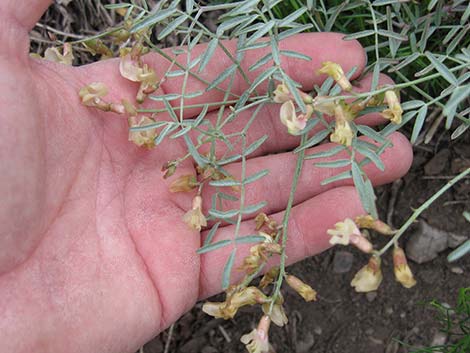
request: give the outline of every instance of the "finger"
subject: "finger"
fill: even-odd
[[[0,3],[0,19],[3,24],[0,33],[0,41],[2,45],[0,48],[0,52],[9,53],[21,51],[22,54],[27,54],[28,36],[29,31],[39,19],[53,1],[51,0],[37,0],[25,1],[3,0]]]
[[[359,198],[354,188],[345,186],[333,189],[319,195],[296,206],[292,210],[288,227],[288,238],[286,252],[288,265],[305,258],[321,252],[329,247],[327,229],[332,228],[335,223],[349,217],[353,218],[358,215],[364,214]],[[224,267],[232,248],[229,246],[201,255],[200,295],[201,299],[205,298],[221,291],[221,280]],[[243,258],[249,254],[249,248],[254,244],[238,244],[237,251],[231,278],[233,284],[242,280],[244,273],[236,270],[243,262]],[[233,239],[235,232],[235,226],[228,226],[219,230],[214,241],[219,241],[225,239]],[[246,221],[241,224],[239,235],[253,234],[255,227],[254,221]],[[284,212],[271,215],[278,223],[282,222]],[[278,263],[279,258],[276,256],[271,263]]]
[[[354,67],[358,68],[352,78],[358,77],[364,68],[366,60],[365,52],[359,42],[343,40],[344,35],[339,33],[306,33],[287,38],[279,43],[280,50],[289,50],[299,52],[312,58],[311,62],[291,57],[282,57],[281,66],[290,77],[301,84],[304,91],[312,90],[315,84],[321,84],[326,76],[317,74],[317,71],[325,61],[334,61],[340,64],[346,72]],[[219,46],[215,53],[204,71],[199,76],[208,82],[212,82],[226,69],[234,63]],[[273,64],[269,63],[254,71],[249,71],[249,68],[265,55],[271,52],[271,47],[246,51],[243,59],[240,64],[240,68],[246,73],[248,79],[251,83],[265,70]],[[197,104],[222,101],[225,93],[214,89],[197,98],[186,100],[186,104]],[[184,76],[168,79],[163,84],[163,90],[168,93],[180,93],[184,83]],[[232,94],[241,95],[250,85],[237,70],[231,90]],[[206,89],[208,85],[189,75],[187,82],[188,92],[193,92]],[[195,47],[191,53],[193,59],[201,55],[206,51],[207,45],[203,44]],[[237,41],[223,41],[222,43],[231,54],[235,56]],[[150,56],[150,60],[155,60],[154,67],[161,67],[161,57]],[[176,60],[183,65],[188,61],[186,55],[182,55]],[[197,114],[200,109],[187,109],[189,116]],[[218,86],[223,89],[228,89],[229,79]],[[261,93],[266,91],[266,85],[260,85],[257,90]]]
[[[246,185],[245,198],[245,205],[253,205],[266,201],[267,205],[261,210],[266,213],[273,213],[282,210],[287,203],[289,196],[297,158],[297,154],[289,152],[280,154],[264,156],[248,160],[246,164],[246,176],[251,176],[263,170],[271,171],[268,175],[252,183]],[[384,153],[380,156],[385,168],[382,172],[372,163],[367,164],[364,169],[373,184],[380,185],[388,183],[405,175],[411,166],[412,158],[412,150],[409,141],[401,133],[396,133],[390,136],[392,147],[386,149]],[[346,179],[321,186],[321,181],[350,169],[350,166],[339,168],[323,168],[315,166],[316,163],[348,158],[348,153],[341,153],[333,157],[310,160],[306,160],[298,183],[294,204],[300,203],[319,194],[338,186],[353,185],[352,179]],[[229,165],[226,169],[237,180],[241,180],[241,163]],[[329,150],[336,145],[329,143],[307,150],[306,155]],[[210,209],[211,194],[215,191],[211,186],[204,190],[203,197],[206,209]],[[235,209],[240,207],[238,202],[224,200],[222,204],[224,210]],[[246,215],[246,219],[256,215]],[[226,192],[230,193],[227,187]]]
[[[250,158],[270,153],[274,153],[287,150],[294,148],[298,145],[300,140],[298,136],[293,136],[287,133],[287,128],[281,123],[279,115],[280,104],[268,104],[259,112],[250,126],[246,135],[246,146],[249,146],[256,141],[266,135],[270,136],[255,152],[250,155]],[[226,125],[222,130],[224,134],[229,136],[243,130],[251,119],[254,113],[256,108],[251,108],[244,111],[239,114],[236,119]],[[378,113],[372,113],[362,116],[355,121],[359,124],[363,124],[371,126],[379,124],[385,121],[383,117]],[[368,74],[361,80],[355,84],[357,93],[360,93],[369,91],[372,83],[372,74]],[[236,136],[229,139],[234,148],[228,154],[233,155],[241,153],[242,146],[240,137]],[[226,143],[220,140],[216,142],[216,153],[219,158],[228,152]],[[393,84],[393,80],[386,75],[382,74],[379,77],[379,85]],[[207,119],[215,124],[217,117],[217,111],[207,115]],[[320,123],[309,132],[312,136],[317,132],[324,128]],[[200,148],[201,153],[208,153],[211,145],[207,144]],[[326,120],[330,121],[332,117],[325,116]],[[225,116],[226,119],[231,112],[227,112]],[[195,132],[192,137],[196,137]]]

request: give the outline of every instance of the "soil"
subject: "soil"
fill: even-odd
[[[271,341],[276,353],[296,352],[353,353],[406,353],[418,348],[445,341],[446,337],[440,333],[435,311],[428,303],[434,299],[455,306],[458,288],[469,286],[470,255],[450,265],[446,260],[447,250],[431,261],[423,264],[409,263],[418,283],[411,289],[405,289],[394,280],[391,258],[386,256],[383,261],[384,280],[378,291],[367,295],[356,293],[350,285],[351,278],[367,262],[367,257],[353,249],[337,247],[293,266],[288,270],[311,284],[318,292],[318,302],[306,303],[293,291],[285,292],[285,307],[290,323],[283,328],[273,327],[271,331]],[[397,226],[401,225],[410,214],[462,168],[470,165],[469,134],[451,142],[449,132],[441,128],[428,144],[421,144],[415,147],[415,159],[411,170],[402,180],[377,190],[378,204],[383,219],[387,219]],[[186,353],[247,352],[239,340],[241,335],[255,327],[260,315],[259,309],[244,308],[233,320],[227,321],[212,318],[204,314],[199,304],[175,323],[172,332],[165,331],[144,346],[140,352],[151,353],[164,352],[168,343],[167,352]],[[41,23],[69,33],[90,35],[111,25],[114,18],[103,14],[102,2],[80,0],[69,3],[63,0],[56,2],[42,18]],[[441,231],[468,236],[469,225],[461,215],[464,210],[470,210],[470,179],[465,179],[444,195],[419,217]],[[351,269],[339,275],[333,269],[335,256],[344,255],[344,251],[352,253],[353,262]],[[48,41],[51,37],[44,28],[36,27],[32,36]],[[32,51],[41,52],[45,47],[36,40],[32,45]],[[78,60],[83,63],[91,59],[83,54]],[[411,229],[404,237],[404,242],[415,230]]]

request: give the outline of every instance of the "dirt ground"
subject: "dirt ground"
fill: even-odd
[[[434,310],[426,303],[434,299],[451,305],[455,304],[458,288],[469,285],[470,255],[450,265],[445,259],[450,250],[444,250],[437,258],[423,264],[410,263],[418,283],[413,289],[404,289],[393,279],[393,267],[390,257],[385,257],[383,263],[384,280],[377,293],[357,294],[350,286],[351,277],[368,261],[364,255],[349,248],[336,248],[297,264],[290,271],[312,284],[319,294],[317,302],[306,303],[294,292],[285,292],[286,310],[290,323],[283,328],[274,327],[271,332],[271,341],[277,353],[295,352],[342,353],[397,353],[412,352],[411,348],[399,345],[398,339],[416,348],[445,342],[446,337],[439,332]],[[377,190],[378,202],[382,217],[391,221],[396,227],[401,225],[416,207],[420,205],[463,167],[470,165],[469,134],[451,142],[449,132],[441,129],[428,144],[421,144],[415,147],[415,158],[411,171],[401,180],[390,186],[381,187]],[[162,353],[168,343],[167,352],[187,353],[246,352],[239,340],[240,336],[253,328],[260,316],[259,309],[244,309],[231,321],[214,319],[201,312],[199,303],[194,309],[182,317],[174,326],[171,333],[167,330],[145,345],[141,351],[148,353]],[[112,24],[115,18],[107,14],[99,1],[79,0],[73,2],[57,0],[32,33],[35,39],[32,44],[32,51],[42,51],[54,37],[48,34],[45,25],[76,35],[89,35]],[[468,236],[469,225],[461,215],[464,210],[470,210],[470,179],[466,179],[453,188],[427,210],[420,218],[444,234],[449,231],[458,236]],[[405,244],[417,227],[413,228],[404,237]],[[352,268],[343,262],[352,259]],[[81,54],[79,60],[87,60],[86,54]],[[63,34],[56,34],[59,39],[63,39]]]

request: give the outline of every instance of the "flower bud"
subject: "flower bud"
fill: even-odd
[[[347,91],[352,91],[352,86],[348,78],[346,77],[342,68],[339,64],[329,61],[322,63],[322,68],[318,70],[318,74],[326,74],[334,79],[341,88],[342,90]]]
[[[303,297],[305,301],[309,302],[310,301],[316,301],[316,291],[310,286],[305,283],[295,276],[291,275],[286,275],[285,277],[286,281],[290,287],[296,291],[299,295]]]
[[[380,285],[382,281],[383,277],[381,270],[381,262],[380,258],[376,256],[372,256],[369,261],[367,265],[360,269],[356,274],[351,282],[351,286],[353,286],[357,292],[368,292],[377,290]]]
[[[374,219],[371,215],[362,215],[364,216],[359,216],[355,218],[355,223],[356,223],[358,227],[363,228],[371,229],[385,235],[392,235],[396,233],[396,230],[393,230],[389,225],[378,219]]]
[[[407,262],[406,256],[402,248],[396,246],[393,251],[393,255],[394,271],[396,280],[402,284],[406,288],[410,288],[416,285],[416,280],[415,280]]]

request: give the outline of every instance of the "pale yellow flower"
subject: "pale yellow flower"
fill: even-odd
[[[214,317],[215,318],[225,318],[223,309],[225,305],[225,302],[205,302],[202,307],[202,311],[209,315]]]
[[[143,69],[140,64],[138,60],[133,59],[130,53],[129,53],[121,57],[120,62],[119,68],[121,76],[133,82],[141,82],[140,78],[143,73]]]
[[[385,92],[385,101],[388,105],[388,109],[384,110],[381,115],[392,122],[399,125],[402,121],[402,116],[403,110],[400,103],[398,96],[394,90],[389,90]]]
[[[344,73],[344,72],[342,68],[339,64],[329,61],[327,61],[322,63],[322,68],[318,70],[318,73],[322,74],[326,74],[334,79],[341,88],[345,91],[349,91],[353,88],[349,80]]]
[[[313,107],[315,111],[332,116],[335,114],[335,108],[338,104],[334,101],[328,99],[331,97],[325,96],[318,96],[313,99]]]
[[[308,302],[311,301],[316,301],[316,291],[310,286],[295,276],[291,275],[287,275],[285,278],[289,286],[296,291],[299,295],[303,297],[304,300]]]
[[[393,253],[394,271],[396,280],[402,284],[406,288],[410,288],[416,285],[416,281],[408,265],[407,261],[406,256],[402,248],[398,247],[395,247]]]
[[[351,146],[354,135],[349,122],[353,118],[344,108],[341,104],[337,104],[334,109],[335,115],[335,125],[334,132],[330,136],[330,141],[336,143],[341,144],[347,146]]]
[[[307,121],[310,116],[305,115],[301,115],[297,116],[294,105],[293,101],[290,100],[283,103],[280,110],[280,117],[282,124],[286,126],[290,134],[297,134],[306,127]],[[307,105],[307,109],[310,107],[310,115],[313,111],[312,107]]]
[[[202,212],[202,196],[195,196],[192,203],[192,209],[187,212],[183,217],[183,221],[193,230],[201,231],[201,228],[207,226],[207,221],[205,217]]]
[[[357,292],[368,292],[377,290],[380,285],[382,281],[383,277],[381,269],[381,262],[380,257],[372,256],[369,261],[367,265],[360,269],[351,282],[351,286],[353,286]]]
[[[335,225],[335,229],[328,229],[327,232],[331,237],[329,242],[333,245],[337,244],[346,245],[350,244],[350,238],[352,234],[360,235],[360,231],[354,221],[347,217],[343,222],[337,222]]]
[[[266,315],[261,318],[257,328],[253,330],[249,333],[242,336],[240,340],[244,345],[245,343],[246,348],[249,353],[268,353],[270,350],[269,338],[268,333],[271,319]]]
[[[138,131],[134,131],[130,130],[128,139],[133,142],[138,146],[143,146],[149,148],[153,148],[155,145],[155,139],[157,135],[157,128],[150,128]],[[143,127],[154,124],[156,121],[146,116],[141,117],[140,121],[137,123],[137,117],[133,116],[129,118],[129,123],[130,127]]]

